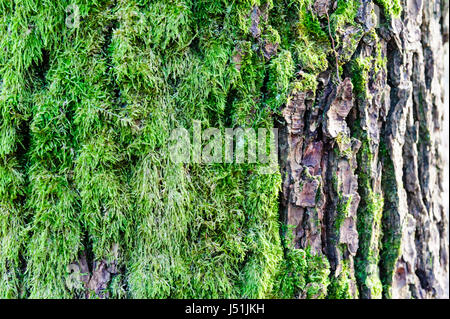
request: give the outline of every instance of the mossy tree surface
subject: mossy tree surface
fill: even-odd
[[[443,43],[449,39],[444,17],[448,12],[448,2],[425,1],[417,5],[405,0],[376,0],[106,0],[22,1],[0,0],[0,298],[427,298],[448,296],[448,219],[440,200],[443,176],[439,132],[442,119],[441,60]],[[279,128],[279,169],[267,173],[259,163],[205,164],[192,157],[189,163],[172,162],[169,145],[171,130],[184,126],[193,137],[197,129],[217,128],[223,134],[226,128]]]

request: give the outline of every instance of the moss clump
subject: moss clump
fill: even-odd
[[[351,61],[350,68],[352,75],[352,81],[355,94],[362,100],[371,98],[369,87],[370,81],[374,81],[377,75],[384,70],[386,70],[387,64],[387,58],[383,54],[381,47],[378,40],[378,36],[373,29],[364,36],[369,38],[377,44],[372,55],[365,57],[358,56],[353,60]]]
[[[271,60],[268,69],[269,78],[267,86],[268,92],[270,92],[269,98],[267,100],[267,105],[271,110],[276,111],[280,109],[281,105],[286,104],[287,96],[289,91],[290,83],[294,73],[294,63],[290,51],[282,50],[278,55]]]
[[[297,249],[293,247],[293,233],[291,227],[289,227],[283,241],[285,248],[285,256],[281,267],[276,277],[273,296],[275,298],[290,299],[295,298],[318,299],[322,299],[326,297],[329,283],[330,266],[326,257],[321,255],[317,255],[312,254],[310,248],[302,249]]]
[[[336,209],[337,214],[334,223],[334,227],[336,232],[336,236],[338,237],[340,232],[340,229],[345,218],[349,217],[352,201],[353,200],[352,196],[346,197],[339,195],[339,200],[338,205]]]
[[[299,72],[300,79],[297,80],[293,82],[292,87],[293,87],[292,92],[312,92],[315,94],[318,85],[317,78],[315,75],[303,72]]]
[[[250,3],[240,4],[219,1],[191,3],[190,9],[181,14],[187,14],[187,22],[177,32],[189,32],[191,24],[197,33],[190,41],[196,45],[186,46],[177,40],[167,42],[174,54],[170,56],[156,44],[138,45],[152,38],[144,34],[122,52],[124,40],[135,38],[125,23],[121,23],[121,32],[117,32],[117,49],[113,56],[118,66],[129,57],[148,57],[152,67],[149,71],[151,81],[129,81],[134,72],[126,70],[118,84],[129,102],[130,114],[138,114],[136,120],[148,119],[132,143],[132,156],[138,158],[133,170],[132,197],[137,199],[132,213],[136,229],[127,271],[131,297],[224,298],[238,297],[265,298],[272,290],[274,276],[282,258],[277,219],[277,196],[281,181],[279,174],[258,174],[258,165],[219,164],[215,165],[192,164],[185,166],[168,162],[166,146],[167,137],[164,133],[179,125],[190,128],[193,119],[200,121],[204,127],[269,127],[273,126],[268,105],[275,108],[283,101],[261,93],[283,89],[289,78],[289,60],[279,58],[267,63],[255,39],[251,38],[245,14],[253,11]],[[153,19],[163,19],[166,13],[152,5],[146,9],[139,8]],[[275,30],[267,30],[262,22],[260,26],[264,40],[276,36]],[[138,58],[133,60],[138,70],[148,68],[148,63]],[[239,53],[239,68],[231,61]],[[223,16],[223,12],[228,10],[230,14]],[[283,57],[287,57],[287,53],[280,52]],[[150,93],[143,96],[142,91]]]
[[[398,212],[397,204],[398,202],[398,191],[396,186],[397,184],[393,162],[387,146],[384,141],[380,145],[380,158],[383,165],[383,174],[381,183],[383,186],[383,191],[385,195],[382,222],[383,236],[382,240],[380,265],[382,274],[381,278],[383,286],[383,296],[387,298],[391,298],[391,288],[396,264],[401,253],[402,226]]]
[[[400,0],[375,0],[374,2],[379,5],[383,9],[385,14],[388,18],[392,18],[392,17],[396,18],[399,17],[402,11],[402,7],[401,2]]]
[[[339,153],[338,155],[346,158],[350,160],[352,158],[353,154],[352,146],[353,142],[352,138],[348,136],[348,134],[343,132],[339,132],[335,140],[337,144],[338,148],[335,148],[336,152],[338,151]]]
[[[290,249],[285,254],[285,260],[283,267],[278,275],[277,280],[274,297],[286,299],[298,298],[315,299],[324,299],[327,295],[327,290],[329,283],[329,265],[327,259],[323,256],[311,255],[310,250],[294,249]]]
[[[360,5],[360,0],[337,0],[337,6],[335,12],[331,15],[330,20],[333,32],[336,33],[336,31],[346,25],[355,25],[356,23],[355,19],[358,12],[358,9]]]
[[[78,296],[80,292],[67,287],[68,267],[86,253],[90,262],[103,260],[116,263],[122,274],[112,276],[108,289],[110,296],[147,298],[182,297],[244,297],[262,298],[270,295],[282,257],[278,225],[278,195],[281,181],[279,173],[259,174],[259,165],[181,165],[169,162],[167,146],[170,130],[179,126],[189,127],[193,119],[213,127],[274,127],[271,112],[282,104],[293,72],[293,61],[288,50],[283,50],[269,62],[261,53],[260,43],[249,34],[249,16],[255,3],[228,1],[155,1],[123,2],[102,0],[98,1],[75,1],[82,16],[78,28],[65,27],[66,7],[74,1],[29,1],[23,7],[6,0],[0,6],[0,239],[0,263],[1,271],[0,297],[41,297],[66,298]],[[277,29],[260,19],[261,40],[276,43],[281,42]],[[240,71],[231,61],[238,50],[243,55]]]
[[[371,57],[365,58],[359,57],[352,61],[352,67],[351,65],[352,73],[352,80],[354,91],[358,97],[363,98],[367,98],[369,94],[368,89],[369,77],[369,73],[372,68],[372,61]]]
[[[348,261],[344,260],[342,262],[342,269],[340,274],[336,277],[332,277],[329,288],[328,293],[327,299],[352,299],[356,297],[351,294],[351,283],[353,280],[349,268]]]
[[[316,75],[320,72],[326,70],[328,66],[327,55],[331,51],[331,46],[328,34],[327,29],[322,27],[319,19],[314,12],[310,9],[313,3],[313,0],[301,0],[291,1],[285,0],[274,3],[274,13],[270,18],[271,24],[277,28],[282,40],[281,44],[283,48],[293,53],[294,64],[299,65],[305,72]]]
[[[359,238],[359,247],[356,259],[356,276],[362,292],[363,296],[375,299],[381,299],[382,295],[382,286],[379,273],[378,266],[380,258],[381,238],[382,238],[381,223],[384,205],[384,199],[382,194],[374,191],[372,185],[372,180],[370,174],[373,163],[373,155],[370,149],[370,141],[367,137],[361,136],[363,143],[360,151],[357,156],[358,164],[358,177],[359,193],[361,196],[361,201],[358,210],[357,226]]]

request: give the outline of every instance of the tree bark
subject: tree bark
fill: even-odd
[[[315,92],[315,100],[312,91],[291,93],[291,99],[285,110],[288,143],[284,167],[286,174],[283,191],[283,208],[288,224],[294,225],[296,246],[304,248],[310,245],[316,252],[326,254],[331,264],[333,293],[345,293],[346,297],[379,298],[383,296],[395,298],[417,298],[448,297],[448,214],[442,204],[443,184],[443,157],[441,145],[444,89],[443,78],[444,45],[448,40],[448,26],[443,23],[448,12],[448,3],[436,1],[402,1],[402,14],[397,17],[382,12],[380,24],[376,26],[370,13],[375,3],[363,0],[356,16],[357,26],[343,27],[340,47],[336,48],[339,57],[345,49],[345,41],[357,41],[353,55],[344,67],[343,81],[331,81],[328,69],[319,75],[320,86]],[[317,108],[324,113],[322,128],[311,115]],[[304,190],[312,187],[317,188],[321,196],[312,195]],[[364,30],[362,37],[355,29]],[[298,121],[305,123],[298,129]]]
[[[448,0],[267,0],[241,1],[156,0],[139,2],[122,0],[76,1],[0,1],[0,298],[370,298],[449,298],[449,211],[443,204],[445,163],[442,137],[445,88],[443,72],[448,41]],[[262,172],[262,163],[234,163],[204,164],[193,159],[185,163],[170,162],[170,131],[183,126],[195,137],[195,120],[203,128],[277,128],[279,132],[278,169],[273,173]]]

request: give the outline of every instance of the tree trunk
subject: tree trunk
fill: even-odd
[[[0,298],[449,298],[448,259],[448,209],[443,205],[445,164],[442,136],[444,117],[444,59],[448,37],[448,0],[174,0],[26,1],[0,0]],[[277,128],[279,133],[278,169],[267,173],[265,163],[202,163],[201,149],[193,149],[190,159],[181,163],[171,160],[171,131],[184,126],[195,144],[197,129]],[[200,136],[200,148],[209,143]]]
[[[397,298],[424,298],[448,296],[448,217],[442,204],[443,180],[442,170],[443,166],[440,136],[443,118],[443,44],[448,40],[447,25],[440,25],[448,11],[447,3],[428,1],[418,2],[406,1],[401,4],[402,14],[396,15],[395,4],[379,3],[384,9],[377,27],[371,15],[373,3],[363,0],[356,16],[357,25],[344,25],[338,34],[337,59],[348,52],[349,61],[337,61],[344,66],[342,80],[330,80],[330,69],[318,75],[320,87],[315,91],[301,91],[292,93],[292,101],[287,103],[288,147],[286,167],[289,177],[285,179],[283,207],[289,224],[294,225],[297,245],[302,248],[310,245],[318,252],[323,252],[329,259],[332,273],[331,294],[336,297],[379,298],[383,296]],[[320,199],[308,201],[304,188],[312,187],[311,180],[318,180]],[[296,123],[288,118],[295,113],[306,125],[295,132],[292,127]],[[311,115],[323,111],[323,131]]]

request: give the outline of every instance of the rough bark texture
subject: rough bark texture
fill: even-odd
[[[442,143],[444,46],[448,41],[448,0],[174,0],[22,1],[0,0],[0,298],[449,298],[449,239],[448,214],[443,206],[444,187]],[[262,163],[204,164],[195,160],[183,164],[170,162],[170,131],[181,126],[194,132],[193,119],[204,128],[279,128],[279,171],[262,174]]]
[[[331,293],[336,297],[355,297],[372,298],[417,298],[448,297],[448,216],[442,204],[443,184],[443,166],[440,136],[443,117],[443,45],[448,39],[447,25],[443,24],[449,3],[436,1],[404,1],[401,5],[403,9],[400,16],[382,14],[378,27],[371,14],[373,6],[372,1],[362,1],[355,20],[357,25],[342,27],[337,56],[346,55],[340,63],[344,65],[343,81],[330,81],[329,70],[318,75],[320,85],[314,98],[312,92],[293,92],[283,114],[288,127],[287,134],[288,151],[283,153],[285,176],[283,192],[283,207],[289,224],[294,225],[296,247],[312,247],[314,252],[326,255],[330,261],[332,273]],[[310,116],[312,112],[317,113],[317,108],[323,112],[323,124]],[[317,0],[314,8],[323,8],[326,1]]]

